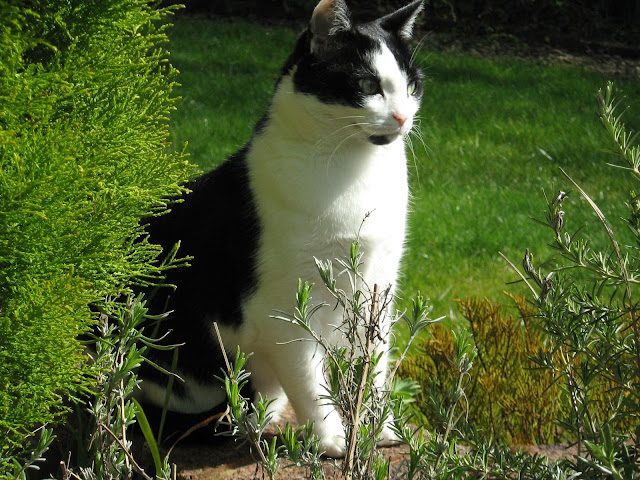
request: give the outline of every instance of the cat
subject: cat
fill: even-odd
[[[391,286],[396,283],[405,237],[408,198],[407,163],[404,140],[411,130],[423,95],[422,73],[415,63],[409,43],[416,19],[424,4],[419,0],[372,22],[354,25],[344,0],[321,0],[281,71],[270,106],[247,145],[215,169],[187,185],[191,192],[172,205],[169,213],[150,219],[147,226],[151,241],[169,249],[180,240],[180,253],[194,257],[190,267],[170,270],[165,281],[178,287],[168,298],[156,294],[149,305],[150,309],[171,311],[169,319],[162,323],[167,343],[184,343],[179,352],[176,372],[185,382],[175,381],[168,406],[170,410],[183,413],[205,412],[225,402],[225,392],[213,377],[221,374],[222,357],[212,324],[218,323],[224,347],[232,354],[238,347],[253,354],[247,364],[253,390],[275,400],[270,409],[275,420],[289,401],[300,422],[312,421],[324,455],[341,458],[345,453],[345,431],[338,411],[321,398],[326,392],[321,354],[312,342],[291,342],[304,336],[301,328],[271,317],[276,310],[292,312],[298,278],[321,284],[314,258],[332,259],[344,256],[357,234],[366,258],[362,274],[369,285]],[[156,405],[164,405],[166,377],[149,368],[143,372],[141,399]],[[340,344],[335,326],[342,316],[329,306],[315,314],[313,327],[324,337]],[[172,352],[151,352],[150,359],[169,369]],[[313,291],[314,303],[333,301],[329,294],[318,288]],[[384,354],[378,365],[377,381],[383,384],[387,361]],[[398,440],[387,425],[380,443],[389,444]],[[380,327],[388,335],[388,324]]]

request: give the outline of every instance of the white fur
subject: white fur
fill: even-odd
[[[410,131],[413,125],[413,118],[419,106],[414,98],[407,94],[407,80],[405,75],[400,69],[391,51],[385,45],[381,45],[379,51],[372,60],[373,65],[378,74],[384,95],[374,95],[368,101],[367,107],[373,112],[373,124],[367,130],[374,135],[385,135],[389,133],[404,135]],[[406,118],[406,122],[400,127],[395,119],[394,115]]]
[[[361,248],[365,255],[364,276],[369,285],[378,284],[382,289],[395,283],[403,249],[408,193],[405,150],[402,135],[408,133],[418,106],[415,99],[407,95],[407,82],[388,49],[382,45],[372,62],[382,80],[383,94],[370,99],[364,109],[324,104],[312,96],[295,93],[291,76],[284,76],[276,91],[265,128],[254,139],[247,157],[251,184],[263,229],[257,259],[258,289],[244,306],[245,321],[238,329],[222,328],[223,343],[229,348],[239,345],[245,352],[254,352],[248,365],[256,389],[271,398],[280,397],[274,413],[286,404],[286,393],[300,421],[312,420],[323,450],[330,456],[344,455],[344,430],[341,419],[335,408],[319,398],[325,394],[322,354],[313,342],[282,343],[301,338],[302,329],[269,317],[277,310],[293,312],[297,278],[315,283],[313,303],[332,302],[332,298],[322,287],[313,256],[323,260],[344,257],[360,229]],[[339,313],[327,306],[316,315],[314,327],[319,334],[336,342],[341,342],[332,326],[340,322]],[[375,146],[366,139],[372,135],[394,135],[396,140],[384,146]],[[394,114],[407,116],[403,127],[393,118]],[[380,369],[387,369],[383,359]]]
[[[226,393],[223,387],[218,383],[211,382],[203,384],[194,379],[186,376],[179,371],[175,373],[185,382],[181,382],[185,391],[184,396],[179,396],[174,394],[169,396],[167,407],[169,411],[177,411],[183,413],[198,413],[212,409],[226,400]],[[143,388],[136,392],[136,397],[139,401],[148,403],[159,406],[165,406],[166,391],[165,387],[161,386],[149,379],[144,380]]]

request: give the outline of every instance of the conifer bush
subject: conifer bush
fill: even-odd
[[[79,336],[88,331],[94,319],[96,306],[127,291],[127,285],[150,282],[159,277],[162,267],[155,262],[160,249],[147,241],[139,219],[162,210],[169,198],[179,194],[194,170],[181,154],[169,150],[167,117],[175,102],[172,91],[177,73],[166,60],[164,22],[168,9],[155,10],[147,0],[107,0],[74,3],[63,0],[0,1],[0,479],[24,457],[36,429],[60,418],[69,402],[94,386],[97,371],[88,364]]]
[[[562,413],[563,403],[560,389],[553,385],[554,377],[550,372],[534,368],[535,364],[530,358],[545,346],[544,336],[532,323],[534,308],[521,296],[512,296],[516,309],[515,315],[508,313],[503,306],[485,299],[469,298],[458,302],[476,351],[476,360],[470,373],[471,379],[466,391],[468,399],[468,421],[498,441],[513,444],[549,443],[558,440],[557,426],[553,422]],[[413,356],[409,357],[400,367],[401,375],[413,378],[423,385],[431,385],[437,391],[448,391],[454,386],[459,375],[451,361],[455,343],[453,332],[442,323],[431,328],[432,336],[421,343]],[[416,397],[416,408],[429,424],[436,426],[438,419],[429,406],[431,388],[427,388]]]

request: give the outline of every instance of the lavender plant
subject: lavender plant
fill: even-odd
[[[86,403],[89,417],[81,431],[86,432],[85,436],[76,440],[86,451],[75,453],[74,457],[87,459],[72,465],[67,462],[62,465],[64,478],[72,478],[80,480],[107,479],[130,479],[139,476],[147,480],[171,478],[171,469],[167,458],[161,461],[154,438],[148,435],[148,424],[141,407],[132,397],[139,382],[136,371],[145,359],[143,354],[147,348],[174,348],[170,346],[158,346],[157,341],[144,337],[143,324],[146,320],[159,318],[149,316],[142,297],[129,297],[126,302],[107,301],[103,306],[93,343],[92,366],[97,372],[97,383],[89,399]],[[150,476],[134,457],[130,426],[140,422],[154,459],[155,477]]]
[[[562,171],[577,192],[587,201],[607,235],[609,247],[603,250],[595,249],[584,236],[581,228],[575,233],[567,232],[565,206],[570,194],[561,191],[550,201],[543,224],[553,232],[558,266],[547,272],[536,267],[528,249],[523,261],[524,277],[532,292],[538,312],[537,325],[547,334],[549,345],[534,358],[538,365],[553,372],[565,393],[570,405],[568,417],[561,420],[561,425],[576,436],[580,450],[577,457],[568,461],[567,467],[583,478],[637,478],[640,473],[640,335],[638,321],[637,286],[640,282],[640,258],[637,253],[640,242],[640,198],[634,190],[630,192],[626,202],[629,216],[627,222],[634,236],[635,245],[622,246],[610,223],[593,199],[567,173]],[[640,149],[634,142],[638,136],[627,131],[621,120],[620,103],[613,98],[613,86],[610,82],[598,95],[601,121],[613,144],[620,163],[613,165],[637,182],[640,178]]]
[[[392,320],[392,324],[402,318],[408,327],[409,339],[402,352],[397,356],[396,365],[389,373],[386,384],[381,389],[376,381],[376,366],[383,349],[391,349],[392,345],[383,345],[379,330],[383,315],[389,315],[392,296],[389,288],[381,292],[378,287],[364,284],[360,271],[362,260],[359,242],[352,243],[348,258],[336,260],[342,269],[340,274],[334,276],[333,261],[316,261],[325,288],[329,289],[343,313],[343,323],[335,326],[345,338],[347,347],[333,345],[311,328],[311,320],[314,314],[327,305],[311,303],[312,284],[299,281],[296,294],[295,313],[280,312],[274,318],[296,324],[307,337],[318,343],[325,353],[326,372],[328,388],[324,399],[337,406],[342,413],[345,424],[347,452],[340,471],[344,479],[383,480],[390,475],[389,462],[383,459],[377,445],[383,427],[394,412],[399,413],[395,428],[408,430],[408,414],[403,406],[416,384],[409,382],[394,382],[398,363],[405,357],[414,339],[431,324],[440,320],[430,320],[428,303],[419,295],[414,299],[412,311],[407,315],[397,314]],[[279,433],[280,446],[276,444],[276,437],[270,443],[262,437],[269,419],[268,410],[269,399],[261,398],[258,405],[253,405],[239,393],[249,378],[242,368],[247,357],[238,352],[233,366],[229,366],[223,378],[229,401],[229,418],[220,422],[230,427],[229,433],[237,436],[251,445],[269,478],[274,478],[282,457],[295,465],[308,467],[312,479],[325,479],[326,462],[322,459],[312,425],[304,425],[296,429],[287,424]],[[338,277],[347,276],[346,284],[352,288],[348,293],[338,288]]]
[[[362,284],[359,274],[362,258],[358,242],[353,242],[348,258],[336,260],[352,289],[349,293],[339,289],[332,261],[316,261],[325,288],[332,292],[339,308],[344,312],[343,324],[336,326],[349,341],[350,347],[333,346],[311,328],[313,315],[326,305],[311,303],[312,286],[299,280],[294,314],[282,312],[274,318],[295,323],[324,350],[328,385],[325,400],[337,406],[343,414],[346,430],[347,453],[339,468],[343,479],[381,480],[386,479],[448,479],[484,477],[489,478],[509,478],[516,471],[522,472],[522,478],[563,479],[564,472],[541,457],[512,451],[485,438],[483,434],[466,421],[468,406],[466,391],[470,381],[470,372],[477,354],[471,335],[464,329],[455,330],[453,351],[450,360],[457,376],[453,386],[444,390],[434,383],[422,386],[430,399],[431,417],[439,419],[433,431],[410,425],[412,417],[409,405],[417,384],[409,381],[403,384],[395,379],[399,362],[405,358],[412,342],[428,327],[441,319],[429,319],[430,305],[420,294],[414,298],[411,310],[393,319],[406,322],[409,340],[396,360],[383,390],[375,385],[375,367],[380,355],[375,353],[380,341],[376,330],[390,300],[389,289],[382,292],[375,286],[370,289]],[[328,465],[322,458],[310,424],[296,430],[288,424],[279,436],[280,444],[273,438],[270,443],[263,436],[268,420],[268,399],[261,398],[258,405],[252,405],[241,393],[241,388],[248,380],[248,375],[242,368],[247,357],[238,351],[235,361],[222,378],[229,398],[228,418],[220,422],[231,428],[228,433],[248,442],[269,478],[274,478],[283,459],[295,465],[309,467],[310,479],[325,479]],[[393,430],[406,446],[406,459],[392,471],[376,445],[383,425],[388,418],[394,418]]]

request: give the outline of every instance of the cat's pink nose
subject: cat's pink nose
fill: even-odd
[[[405,123],[407,120],[407,118],[408,117],[397,114],[393,114],[393,118],[396,120],[400,127],[402,127]]]

